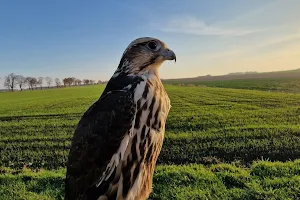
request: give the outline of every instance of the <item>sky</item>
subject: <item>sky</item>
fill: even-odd
[[[53,78],[75,77],[80,79],[109,80],[118,65],[123,52],[130,42],[139,37],[149,36],[158,38],[165,42],[177,55],[177,63],[168,61],[161,67],[160,72],[162,78],[169,78],[192,77],[210,74],[219,75],[234,72],[257,71],[276,71],[300,68],[300,0],[232,0],[228,1],[220,0],[195,0],[183,1],[179,0],[151,1],[123,0],[100,1],[58,0],[47,1],[33,0],[2,0],[0,4],[0,85],[2,88],[4,77],[10,73],[20,74],[24,76],[43,77],[49,76]]]

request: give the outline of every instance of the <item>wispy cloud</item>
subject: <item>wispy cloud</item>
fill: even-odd
[[[274,48],[274,49],[271,47],[274,45],[284,44],[289,42],[294,41],[295,45],[299,46],[300,38],[300,32],[296,33],[277,37],[271,37],[267,39],[264,39],[251,43],[240,45],[235,46],[231,48],[226,49],[226,51],[224,51],[212,53],[201,55],[202,58],[209,59],[231,58],[233,57],[235,58],[237,57],[248,56],[252,53],[256,54],[257,52],[261,52],[261,50],[267,48],[275,50],[273,51],[279,51],[282,49]]]
[[[226,27],[226,23],[222,23],[208,24],[203,21],[203,20],[190,16],[182,16],[178,17],[175,17],[166,22],[165,24],[161,26],[160,30],[164,32],[171,32],[188,34],[197,35],[205,35],[226,36],[240,36],[247,35],[259,32],[266,30],[267,29],[254,29],[239,27],[229,28],[231,27]]]

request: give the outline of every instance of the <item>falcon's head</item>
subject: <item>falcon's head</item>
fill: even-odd
[[[155,38],[147,37],[139,38],[130,43],[124,52],[117,70],[114,75],[117,75],[121,73],[130,74],[135,74],[152,73],[150,72],[156,73],[159,66],[166,60],[176,60],[176,55],[172,50],[168,49],[165,43]]]

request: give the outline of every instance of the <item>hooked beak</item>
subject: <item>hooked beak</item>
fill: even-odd
[[[171,50],[167,48],[163,50],[161,54],[165,60],[175,60],[176,63],[176,57],[175,53]]]

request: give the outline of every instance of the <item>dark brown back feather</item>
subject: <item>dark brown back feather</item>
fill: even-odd
[[[117,150],[124,135],[129,133],[129,129],[131,128],[135,112],[135,105],[133,99],[133,90],[125,91],[118,90],[116,91],[107,92],[87,110],[79,122],[72,140],[71,147],[67,163],[67,169],[65,193],[65,199],[71,200],[84,199],[96,199],[107,191],[108,183],[104,182],[98,187],[95,187],[95,185],[103,173],[112,156]]]

